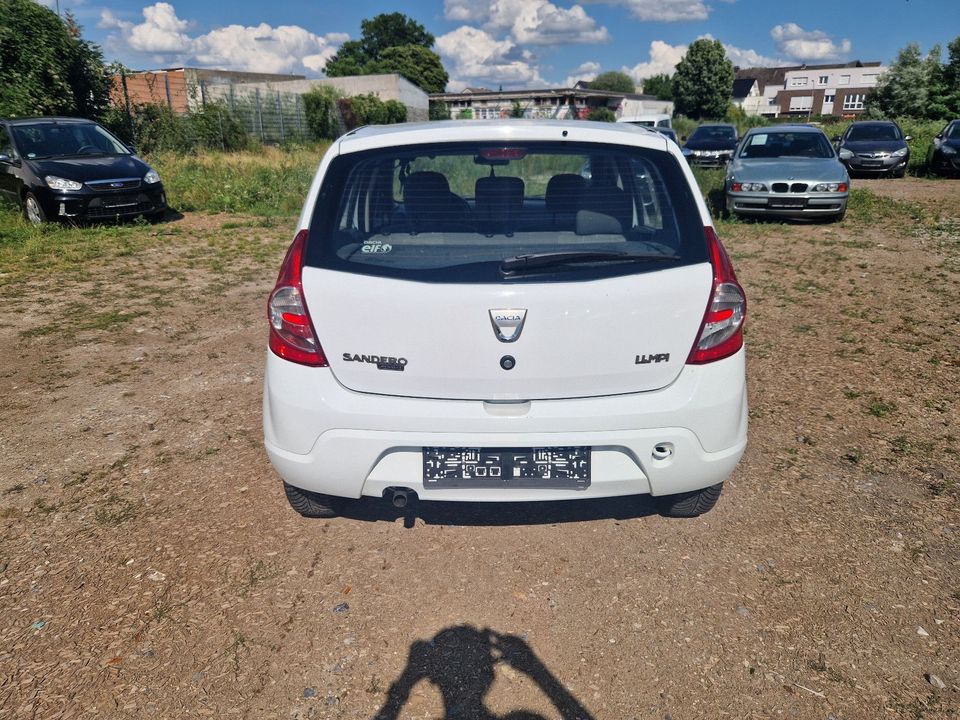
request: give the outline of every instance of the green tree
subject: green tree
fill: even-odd
[[[943,69],[943,80],[946,94],[945,103],[948,109],[948,116],[953,117],[960,116],[960,35],[948,44],[948,60]]]
[[[626,93],[635,93],[635,85],[632,79],[624,73],[619,71],[609,71],[600,74],[593,80],[589,84],[589,88],[593,90],[602,90]]]
[[[360,42],[364,54],[368,60],[378,60],[386,49],[406,45],[416,45],[429,49],[433,46],[435,40],[434,36],[425,30],[424,26],[400,12],[380,14],[371,19],[365,19],[361,21],[362,36]]]
[[[444,101],[436,100],[429,100],[429,120],[447,120],[451,119],[451,114],[449,109]]]
[[[606,107],[598,107],[591,110],[587,116],[587,119],[592,121],[611,122],[616,122],[616,116],[613,111]]]
[[[390,73],[398,73],[428,93],[444,93],[449,77],[438,55],[431,50],[420,45],[409,44],[387,48],[382,51],[378,60],[372,61],[365,66],[363,74]]]
[[[643,93],[647,95],[652,95],[661,100],[673,100],[673,80],[671,76],[665,73],[652,76],[643,81]]]
[[[435,39],[423,26],[402,13],[395,12],[387,14],[380,14],[371,19],[364,19],[361,23],[361,38],[344,43],[326,65],[325,72],[328,77],[385,73],[399,73],[428,93],[443,92],[449,77],[438,55],[431,49]]]
[[[525,118],[525,111],[518,100],[514,100],[512,104],[511,113],[511,118]]]
[[[731,98],[734,79],[734,70],[732,62],[727,58],[722,43],[718,40],[702,38],[691,44],[682,60],[678,63],[673,80],[673,93],[677,112],[693,118],[718,118],[724,116]]]
[[[308,128],[314,139],[321,140],[333,140],[340,134],[340,124],[338,113],[337,102],[339,95],[333,87],[325,86],[320,86],[302,95],[304,110]]]
[[[100,47],[82,39],[80,27],[69,12],[62,21],[53,11],[30,0],[0,0],[0,116],[48,115],[57,114],[99,118],[109,105],[110,79],[105,71]]]
[[[909,117],[937,119],[944,118],[951,114],[952,93],[950,88],[955,81],[952,75],[952,59],[945,67],[941,65],[941,50],[939,45],[935,45],[924,59],[918,43],[911,43],[899,51],[895,61],[879,79],[877,85],[868,97],[868,107],[871,115],[879,117]],[[958,37],[949,47],[951,58],[960,65],[960,47],[954,47],[955,42],[960,45]]]

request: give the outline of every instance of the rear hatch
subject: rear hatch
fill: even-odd
[[[650,391],[669,385],[680,373],[699,331],[712,286],[713,273],[706,254],[703,225],[688,182],[674,157],[664,151],[615,145],[534,142],[508,147],[458,143],[396,147],[341,155],[330,163],[310,227],[302,278],[304,297],[319,340],[338,382],[355,391],[409,397],[492,400],[572,398]]]

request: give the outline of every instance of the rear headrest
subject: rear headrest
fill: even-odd
[[[412,173],[406,177],[403,187],[404,203],[409,211],[414,211],[426,207],[433,209],[439,204],[447,202],[449,194],[449,184],[445,176],[437,172],[424,171]]]
[[[501,176],[480,177],[475,184],[475,198],[477,211],[482,214],[489,214],[492,218],[498,215],[510,215],[519,213],[522,209],[525,185],[522,179],[515,177]]]
[[[588,210],[579,210],[576,216],[576,235],[607,235],[612,234],[623,235],[623,226],[620,220],[612,215]]]
[[[587,184],[582,176],[575,174],[559,174],[550,178],[545,191],[545,206],[548,213],[575,213],[579,206],[581,193]]]

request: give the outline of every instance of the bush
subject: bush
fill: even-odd
[[[251,145],[251,139],[244,126],[230,112],[223,101],[207,103],[205,107],[188,115],[176,115],[168,106],[161,104],[145,104],[132,107],[129,117],[123,108],[112,106],[102,118],[103,124],[123,141],[136,146],[139,152],[146,153],[170,151],[187,152],[197,149],[223,150],[227,151],[248,149]]]
[[[616,116],[613,111],[606,107],[599,107],[591,110],[587,116],[587,119],[592,121],[609,122],[616,122]]]
[[[470,107],[459,111],[457,115],[457,119],[473,119],[473,111]]]
[[[406,121],[406,107],[397,101],[382,101],[374,95],[369,94],[346,98],[342,98],[337,101],[337,106],[346,128],[351,130],[359,126],[392,124]]]
[[[333,140],[340,134],[340,121],[337,103],[340,97],[335,88],[320,86],[302,95],[306,120],[312,137],[316,140]]]
[[[431,100],[429,103],[429,120],[448,120],[452,117],[446,104],[442,101]]]

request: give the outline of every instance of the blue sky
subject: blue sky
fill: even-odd
[[[706,35],[721,40],[734,63],[743,66],[863,60],[891,61],[901,47],[915,40],[925,51],[936,42],[945,45],[960,33],[960,0],[808,0],[794,3],[748,0],[555,0],[409,0],[398,9],[425,25],[437,38],[437,47],[451,76],[451,91],[470,85],[506,88],[565,84],[607,70],[623,70],[639,81],[656,72],[670,72],[691,41]],[[62,9],[71,9],[84,27],[86,37],[100,43],[108,60],[118,59],[136,70],[183,65],[321,76],[325,62],[345,39],[359,37],[361,19],[399,7],[365,0],[311,2],[235,0],[229,3],[127,0],[60,0]],[[52,7],[57,0],[43,0]]]

